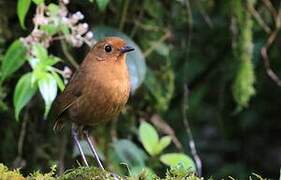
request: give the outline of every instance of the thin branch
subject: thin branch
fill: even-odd
[[[24,140],[25,140],[27,124],[28,123],[28,119],[27,112],[25,112],[23,117],[23,121],[21,127],[20,133],[18,141],[17,151],[17,156],[15,160],[14,161],[12,166],[15,168],[21,168],[25,166],[26,164],[25,160],[23,160],[22,156],[23,152]]]
[[[147,57],[157,48],[159,47],[159,45],[169,38],[171,37],[171,33],[168,29],[166,32],[157,42],[153,43],[151,47],[144,52],[144,56]]]
[[[262,58],[263,56],[263,60],[265,67],[266,71],[268,75],[277,85],[281,87],[281,80],[277,75],[272,69],[270,63],[270,61],[268,55],[268,49],[271,45],[272,43],[275,39],[277,35],[277,31],[273,31],[275,32],[272,32],[267,41],[266,45],[262,47],[261,52]]]
[[[202,16],[206,23],[210,28],[213,28],[213,23],[211,19],[208,14],[207,14],[202,6],[200,1],[195,1],[197,4],[199,11],[199,12]]]
[[[193,33],[192,34],[193,24],[193,19],[191,7],[190,2],[189,0],[185,0],[186,10],[187,8],[188,20],[188,33],[187,46],[186,51],[188,56],[190,49],[192,35]]]
[[[79,68],[79,65],[68,51],[66,43],[62,40],[61,42],[60,40],[61,44],[62,50],[64,54],[67,59],[71,64],[72,65],[74,66],[76,70]]]
[[[183,122],[187,133],[189,137],[189,146],[191,150],[191,153],[195,161],[195,162],[197,169],[198,175],[201,176],[202,174],[202,162],[197,152],[195,142],[192,134],[191,129],[187,116],[186,112],[188,108],[187,104],[188,98],[188,89],[186,85],[183,86],[184,94],[182,106],[182,110]]]
[[[130,32],[130,37],[133,38],[137,31],[139,27],[138,20],[142,19],[142,18],[144,11],[144,6],[142,5],[139,13],[137,18],[135,19],[134,26],[132,29],[131,34]]]
[[[123,8],[120,22],[119,26],[119,30],[122,31],[125,23],[128,9],[129,1],[130,0],[125,0],[125,2]]]
[[[248,9],[251,14],[255,19],[259,25],[263,28],[265,32],[269,34],[272,30],[270,28],[264,21],[261,17],[260,15],[252,5],[250,5],[249,4]]]
[[[154,114],[153,116],[152,114],[151,121],[155,127],[157,127],[158,130],[168,135],[172,138],[172,141],[178,150],[182,150],[182,145],[178,139],[175,134],[175,132],[170,126],[167,122],[160,117],[160,115],[156,114]]]
[[[184,95],[183,93],[182,112],[184,126],[189,137],[189,146],[197,168],[198,175],[201,176],[202,174],[202,162],[197,152],[195,144],[191,130],[190,124],[189,124],[186,112],[188,108],[187,103],[188,99],[188,89],[186,85],[184,83],[183,85],[183,89]],[[187,56],[189,56],[189,53],[191,45],[191,41],[193,24],[193,19],[191,7],[190,2],[189,0],[185,0],[186,10],[187,8],[188,20],[189,23],[188,30],[187,51]]]
[[[275,40],[281,27],[280,21],[281,19],[281,2],[279,5],[279,9],[276,17],[275,18],[276,27],[274,31],[270,34],[265,45],[263,46],[261,50],[261,54],[263,58],[263,60],[265,67],[267,73],[270,78],[280,87],[281,87],[281,80],[278,76],[272,69],[270,63],[270,61],[268,55],[268,50],[271,46],[272,44]],[[265,1],[267,0],[263,0]]]
[[[276,9],[275,9],[270,1],[271,0],[262,0],[265,5],[269,11],[270,11],[274,18],[277,16],[277,12]]]
[[[28,120],[26,113],[25,113],[22,124],[19,138],[18,143],[18,156],[21,157],[22,157],[23,146],[26,133],[26,128]]]

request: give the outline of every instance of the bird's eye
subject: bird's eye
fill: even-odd
[[[110,52],[112,51],[112,47],[110,45],[106,45],[105,47],[105,51],[109,53]]]

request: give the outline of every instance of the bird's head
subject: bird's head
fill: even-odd
[[[113,61],[125,60],[125,55],[126,53],[134,50],[134,48],[127,46],[124,40],[118,37],[108,37],[96,43],[91,52],[95,57],[98,61],[108,61],[115,60]]]

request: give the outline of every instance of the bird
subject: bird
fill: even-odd
[[[99,158],[93,143],[89,135],[89,129],[116,118],[126,104],[130,93],[130,82],[128,68],[126,62],[126,54],[135,48],[126,45],[128,44],[121,38],[112,36],[113,37],[107,37],[102,40],[97,42],[90,50],[76,72],[75,72],[63,91],[55,100],[53,106],[53,115],[55,118],[54,131],[60,131],[66,123],[70,123],[72,137],[81,155],[83,161],[86,166],[89,166],[79,141],[81,134],[86,140],[94,157],[97,162],[99,167],[104,170],[104,168]]]

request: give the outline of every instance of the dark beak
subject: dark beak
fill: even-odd
[[[119,50],[123,53],[126,53],[134,50],[135,49],[129,46],[125,46],[123,47]]]

